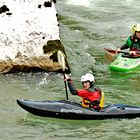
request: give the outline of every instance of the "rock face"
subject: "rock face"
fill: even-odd
[[[61,43],[59,36],[59,28],[57,18],[57,14],[54,3],[56,3],[56,0],[50,1],[34,0],[10,0],[6,2],[1,0],[0,5],[0,24],[1,22],[0,30],[0,73],[22,72],[39,71],[61,71],[61,67],[58,62],[56,54],[58,50],[62,50],[65,55],[65,50],[63,45]],[[66,58],[67,73],[71,72],[70,71],[67,61]]]

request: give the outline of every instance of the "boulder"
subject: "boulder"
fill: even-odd
[[[51,1],[46,1],[38,0],[34,1],[30,0],[23,0],[9,1],[1,0],[0,5],[0,24],[1,22],[0,31],[0,73],[4,73],[25,72],[36,72],[41,71],[52,72],[62,72],[61,67],[57,59],[57,55],[58,50],[63,51],[66,56],[65,49],[61,42],[59,35],[59,25],[57,19],[57,14],[54,3],[55,1],[49,0]],[[67,57],[65,56],[66,65],[66,73],[70,73],[70,69],[67,61]]]

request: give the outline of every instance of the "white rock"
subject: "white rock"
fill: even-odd
[[[0,61],[9,58],[13,60],[16,59],[16,56],[18,52],[29,57],[29,58],[33,56],[40,56],[44,55],[42,47],[48,40],[52,40],[59,39],[59,28],[57,20],[56,13],[57,13],[55,8],[54,3],[52,3],[52,7],[46,7],[43,5],[45,1],[39,0],[1,0],[0,5],[0,7],[4,5],[6,5],[10,10],[10,11],[0,14],[0,24],[1,22],[0,29]],[[12,15],[7,15],[8,12],[12,13]],[[41,6],[41,8],[38,8],[39,3]]]

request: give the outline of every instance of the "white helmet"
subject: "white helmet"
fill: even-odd
[[[94,82],[95,80],[94,81],[94,76],[92,74],[88,73],[84,75],[81,77],[81,82],[90,81],[90,82]]]

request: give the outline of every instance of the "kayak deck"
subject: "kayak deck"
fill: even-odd
[[[137,71],[136,70],[140,69],[140,57],[138,58],[133,58],[125,57],[121,54],[109,65],[109,69],[112,71],[125,72]]]
[[[83,108],[80,104],[65,100],[63,101],[43,101],[29,100],[25,100],[21,99],[21,100],[18,99],[17,101],[18,105],[24,109],[25,110],[35,115],[45,117],[50,117],[64,119],[86,120],[101,119],[120,118],[133,118],[140,117],[140,107],[124,105],[122,104],[115,104],[107,106],[102,110],[99,111],[92,109]]]

